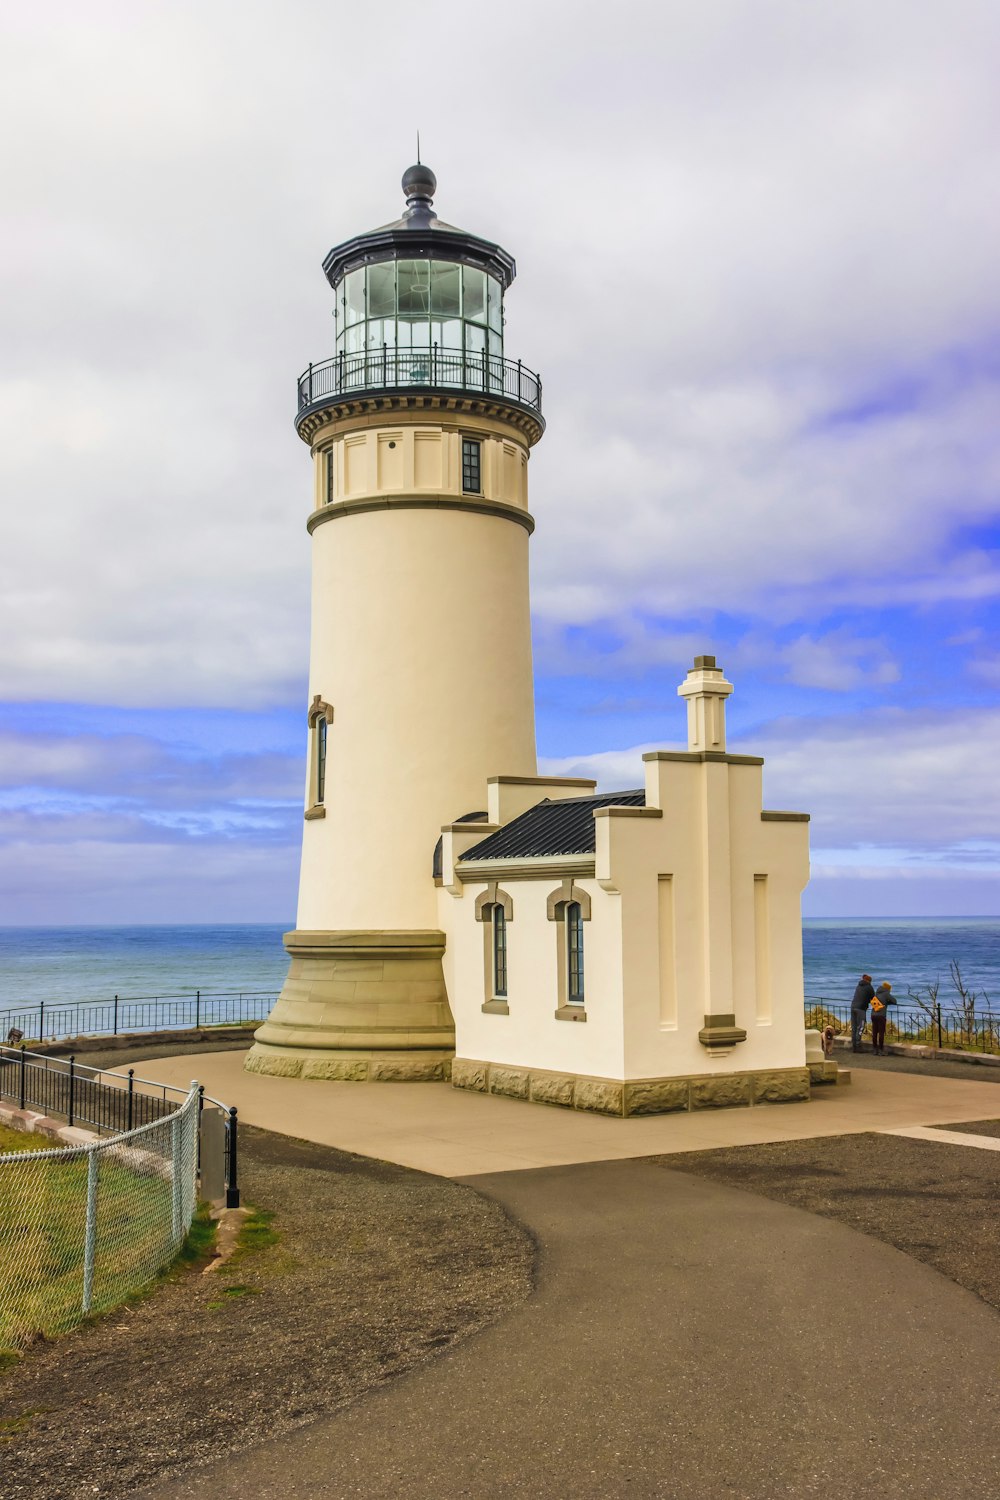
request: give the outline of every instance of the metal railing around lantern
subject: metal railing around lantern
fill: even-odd
[[[522,364],[483,351],[473,352],[443,348],[435,344],[425,348],[372,348],[355,353],[341,353],[326,361],[310,365],[298,380],[298,414],[322,401],[374,391],[453,390],[486,395],[515,402],[541,414],[542,383],[540,376]]]

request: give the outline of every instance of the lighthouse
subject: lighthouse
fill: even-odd
[[[504,298],[515,278],[515,261],[502,246],[441,221],[434,208],[435,174],[419,163],[401,179],[406,205],[400,219],[336,245],[322,265],[334,299],[335,352],[299,378],[295,428],[312,457],[312,491],[305,523],[312,542],[310,681],[301,724],[307,749],[297,927],[284,937],[291,964],[280,998],[257,1034],[247,1067],[265,1073],[362,1080],[446,1077],[456,1037],[441,961],[445,947],[431,865],[443,826],[486,815],[484,788],[491,772],[531,785],[536,765],[528,579],[528,459],[542,435],[541,380],[504,346]]]
[[[643,784],[598,793],[594,780],[537,775],[528,592],[528,456],[543,434],[540,379],[504,346],[504,298],[515,278],[514,260],[498,245],[442,222],[434,211],[435,175],[420,163],[403,174],[403,217],[334,247],[323,264],[334,298],[335,352],[299,377],[296,430],[311,452],[314,483],[306,521],[313,553],[309,689],[302,710],[306,757],[297,927],[284,938],[291,961],[285,986],[246,1060],[248,1070],[333,1083],[427,1081],[564,1108],[621,1116],[801,1100],[836,1067],[806,1055],[800,895],[809,877],[808,814],[764,806],[762,758],[727,749],[726,703],[734,688],[713,654],[698,655],[677,690],[687,707],[687,748],[649,749],[635,765]]]

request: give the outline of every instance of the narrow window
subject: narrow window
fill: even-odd
[[[324,803],[327,749],[327,738],[328,724],[325,716],[320,716],[316,722],[315,731],[316,739],[315,743],[316,763],[316,787],[315,804],[319,805]]]
[[[567,950],[567,1004],[583,1006],[584,1002],[584,973],[583,924],[581,906],[577,901],[566,904],[565,919]]]
[[[334,482],[335,470],[333,448],[327,450],[324,456],[325,480],[325,500],[328,505],[334,502]]]
[[[463,439],[462,446],[462,467],[463,493],[481,494],[481,443],[477,440]]]
[[[507,997],[507,957],[506,916],[503,906],[495,904],[492,909],[493,997],[500,999]]]

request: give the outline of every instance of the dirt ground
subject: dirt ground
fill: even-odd
[[[942,1144],[871,1133],[680,1154],[651,1158],[659,1166],[703,1176],[845,1223],[924,1262],[1000,1310],[1000,1262],[997,1206],[1000,1187],[1000,1152],[948,1144],[942,1128]],[[951,1131],[1000,1137],[1000,1120],[953,1125]],[[852,1282],[850,1265],[845,1265],[841,1285],[828,1289],[835,1296],[869,1295]],[[889,1276],[878,1294],[888,1313],[892,1307],[892,1284]]]
[[[291,1429],[339,1407],[498,1318],[530,1294],[535,1250],[530,1237],[494,1204],[458,1183],[245,1127],[240,1136],[244,1203],[272,1211],[277,1243],[236,1260],[224,1273],[181,1272],[138,1302],[53,1343],[36,1347],[0,1376],[0,1492],[5,1500],[68,1500],[84,1496],[125,1497],[161,1478]]]

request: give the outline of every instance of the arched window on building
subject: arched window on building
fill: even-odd
[[[495,880],[477,897],[475,907],[476,920],[483,924],[484,980],[484,1002],[482,1008],[485,1013],[509,1015],[508,998],[508,925],[514,916],[511,896],[499,889]]]
[[[556,1020],[586,1021],[584,942],[584,923],[591,919],[591,896],[568,876],[559,888],[551,892],[547,899],[547,917],[556,924],[557,995]]]
[[[567,904],[565,910],[567,990],[566,995],[566,1004],[583,1006],[585,1002],[584,973],[584,954],[583,919],[580,903],[575,901]]]
[[[503,906],[495,903],[491,908],[492,946],[492,983],[493,997],[497,999],[507,999],[507,949],[506,916]]]

